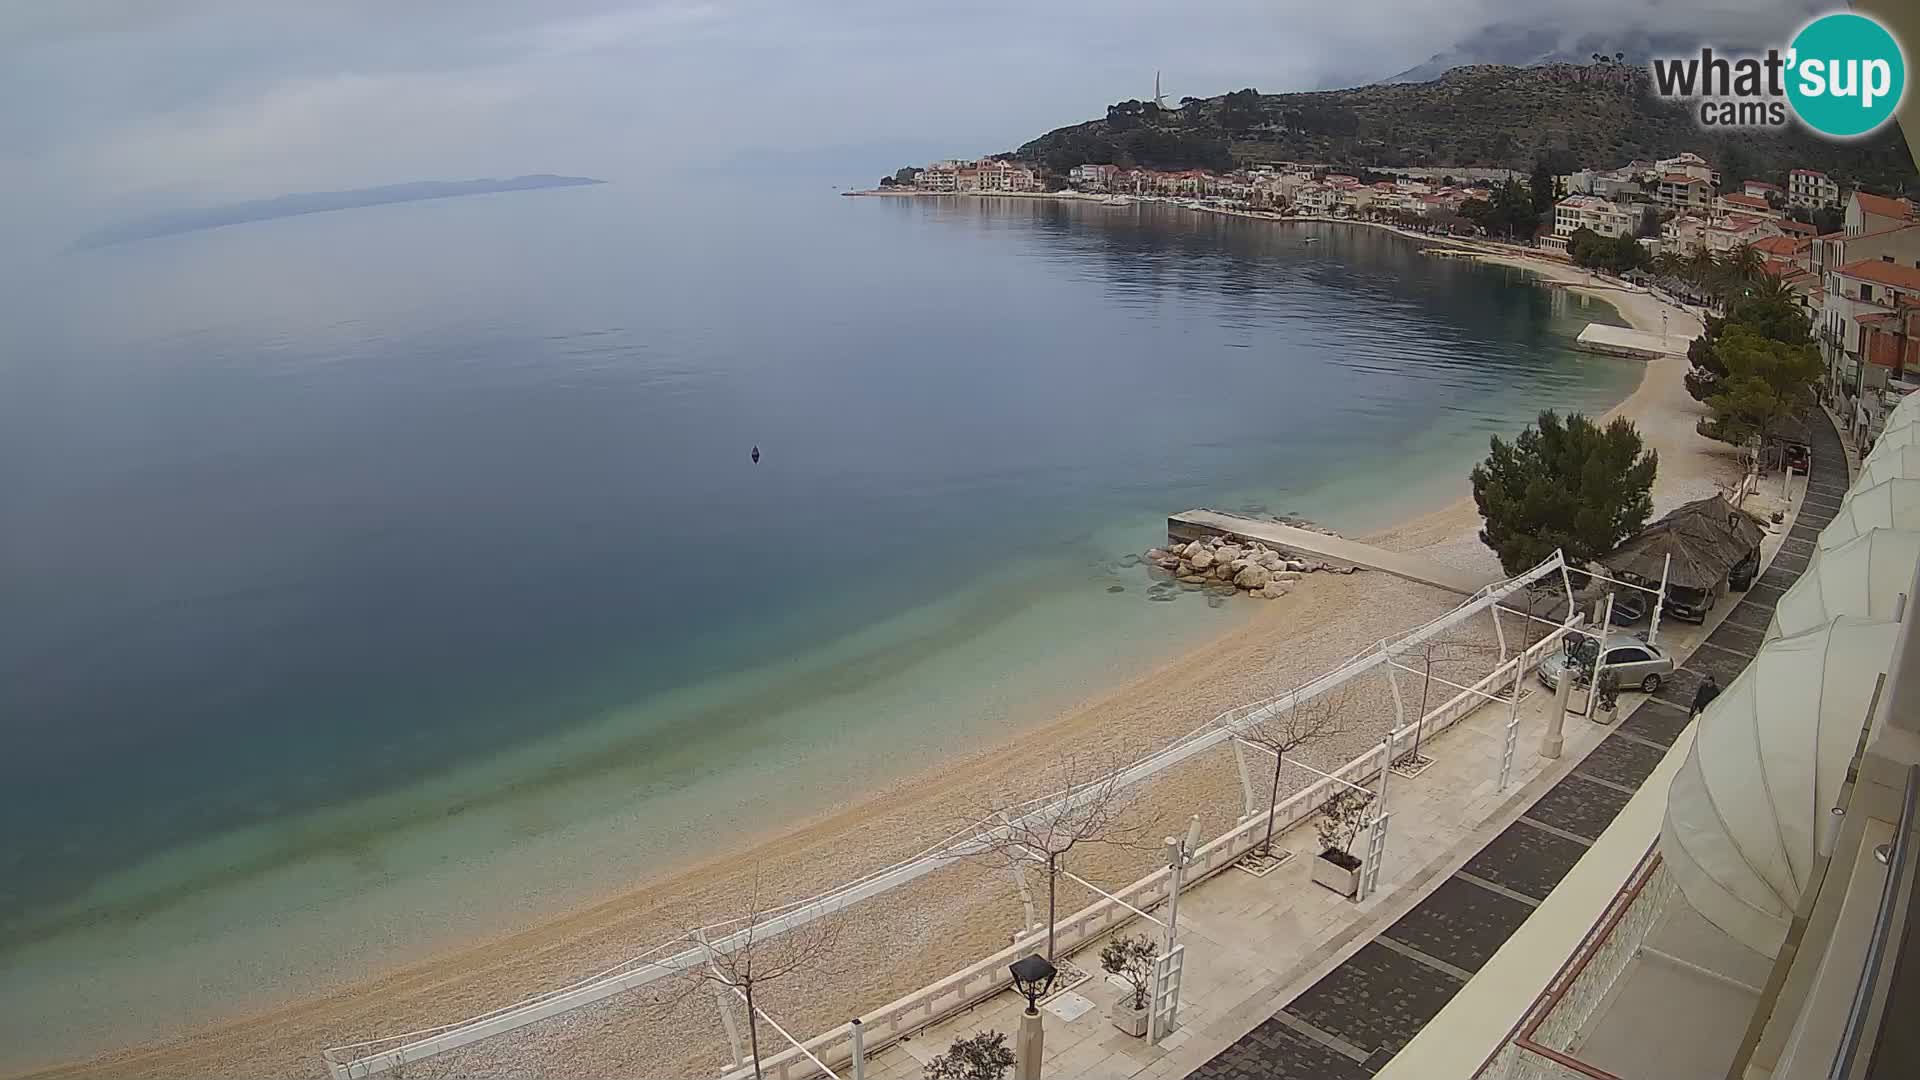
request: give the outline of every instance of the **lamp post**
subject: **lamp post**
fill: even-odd
[[[1027,999],[1027,1007],[1022,1016],[1016,1039],[1015,1080],[1039,1080],[1043,1045],[1043,1026],[1037,1003],[1050,989],[1057,971],[1046,958],[1036,953],[1013,962],[1009,967],[1016,990]]]

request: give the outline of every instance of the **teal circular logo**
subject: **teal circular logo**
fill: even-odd
[[[1852,13],[1837,13],[1819,17],[1805,26],[1790,44],[1787,97],[1802,122],[1823,135],[1845,138],[1869,134],[1890,119],[1905,92],[1905,65],[1902,50],[1892,34],[1872,18]]]

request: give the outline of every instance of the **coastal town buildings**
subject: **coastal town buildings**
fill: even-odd
[[[1685,172],[1667,172],[1660,176],[1653,190],[1654,201],[1664,208],[1674,210],[1707,209],[1712,205],[1713,197],[1712,183],[1708,180]]]
[[[1855,190],[1850,196],[1846,205],[1844,231],[1849,237],[1881,231],[1908,223],[1914,217],[1914,206],[1908,200],[1891,198]]]
[[[1647,208],[1641,205],[1618,202],[1592,195],[1571,195],[1556,202],[1551,235],[1541,237],[1542,243],[1554,248],[1564,250],[1573,234],[1583,227],[1608,238],[1635,234],[1640,228]]]
[[[1790,206],[1819,209],[1839,206],[1839,187],[1825,172],[1797,167],[1788,173],[1787,200]]]

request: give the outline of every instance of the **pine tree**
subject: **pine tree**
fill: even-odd
[[[1601,428],[1579,413],[1562,417],[1548,410],[1510,444],[1495,436],[1490,441],[1490,454],[1471,474],[1473,493],[1485,523],[1479,539],[1497,554],[1506,573],[1516,574],[1544,560],[1558,548],[1571,565],[1578,566],[1598,558],[1645,525],[1651,513],[1650,490],[1658,465],[1657,452],[1645,449],[1634,424],[1621,417]]]

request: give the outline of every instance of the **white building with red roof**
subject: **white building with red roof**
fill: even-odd
[[[1840,202],[1838,185],[1826,174],[1817,170],[1797,168],[1788,173],[1787,199],[1790,206],[1824,208],[1838,206]]]

